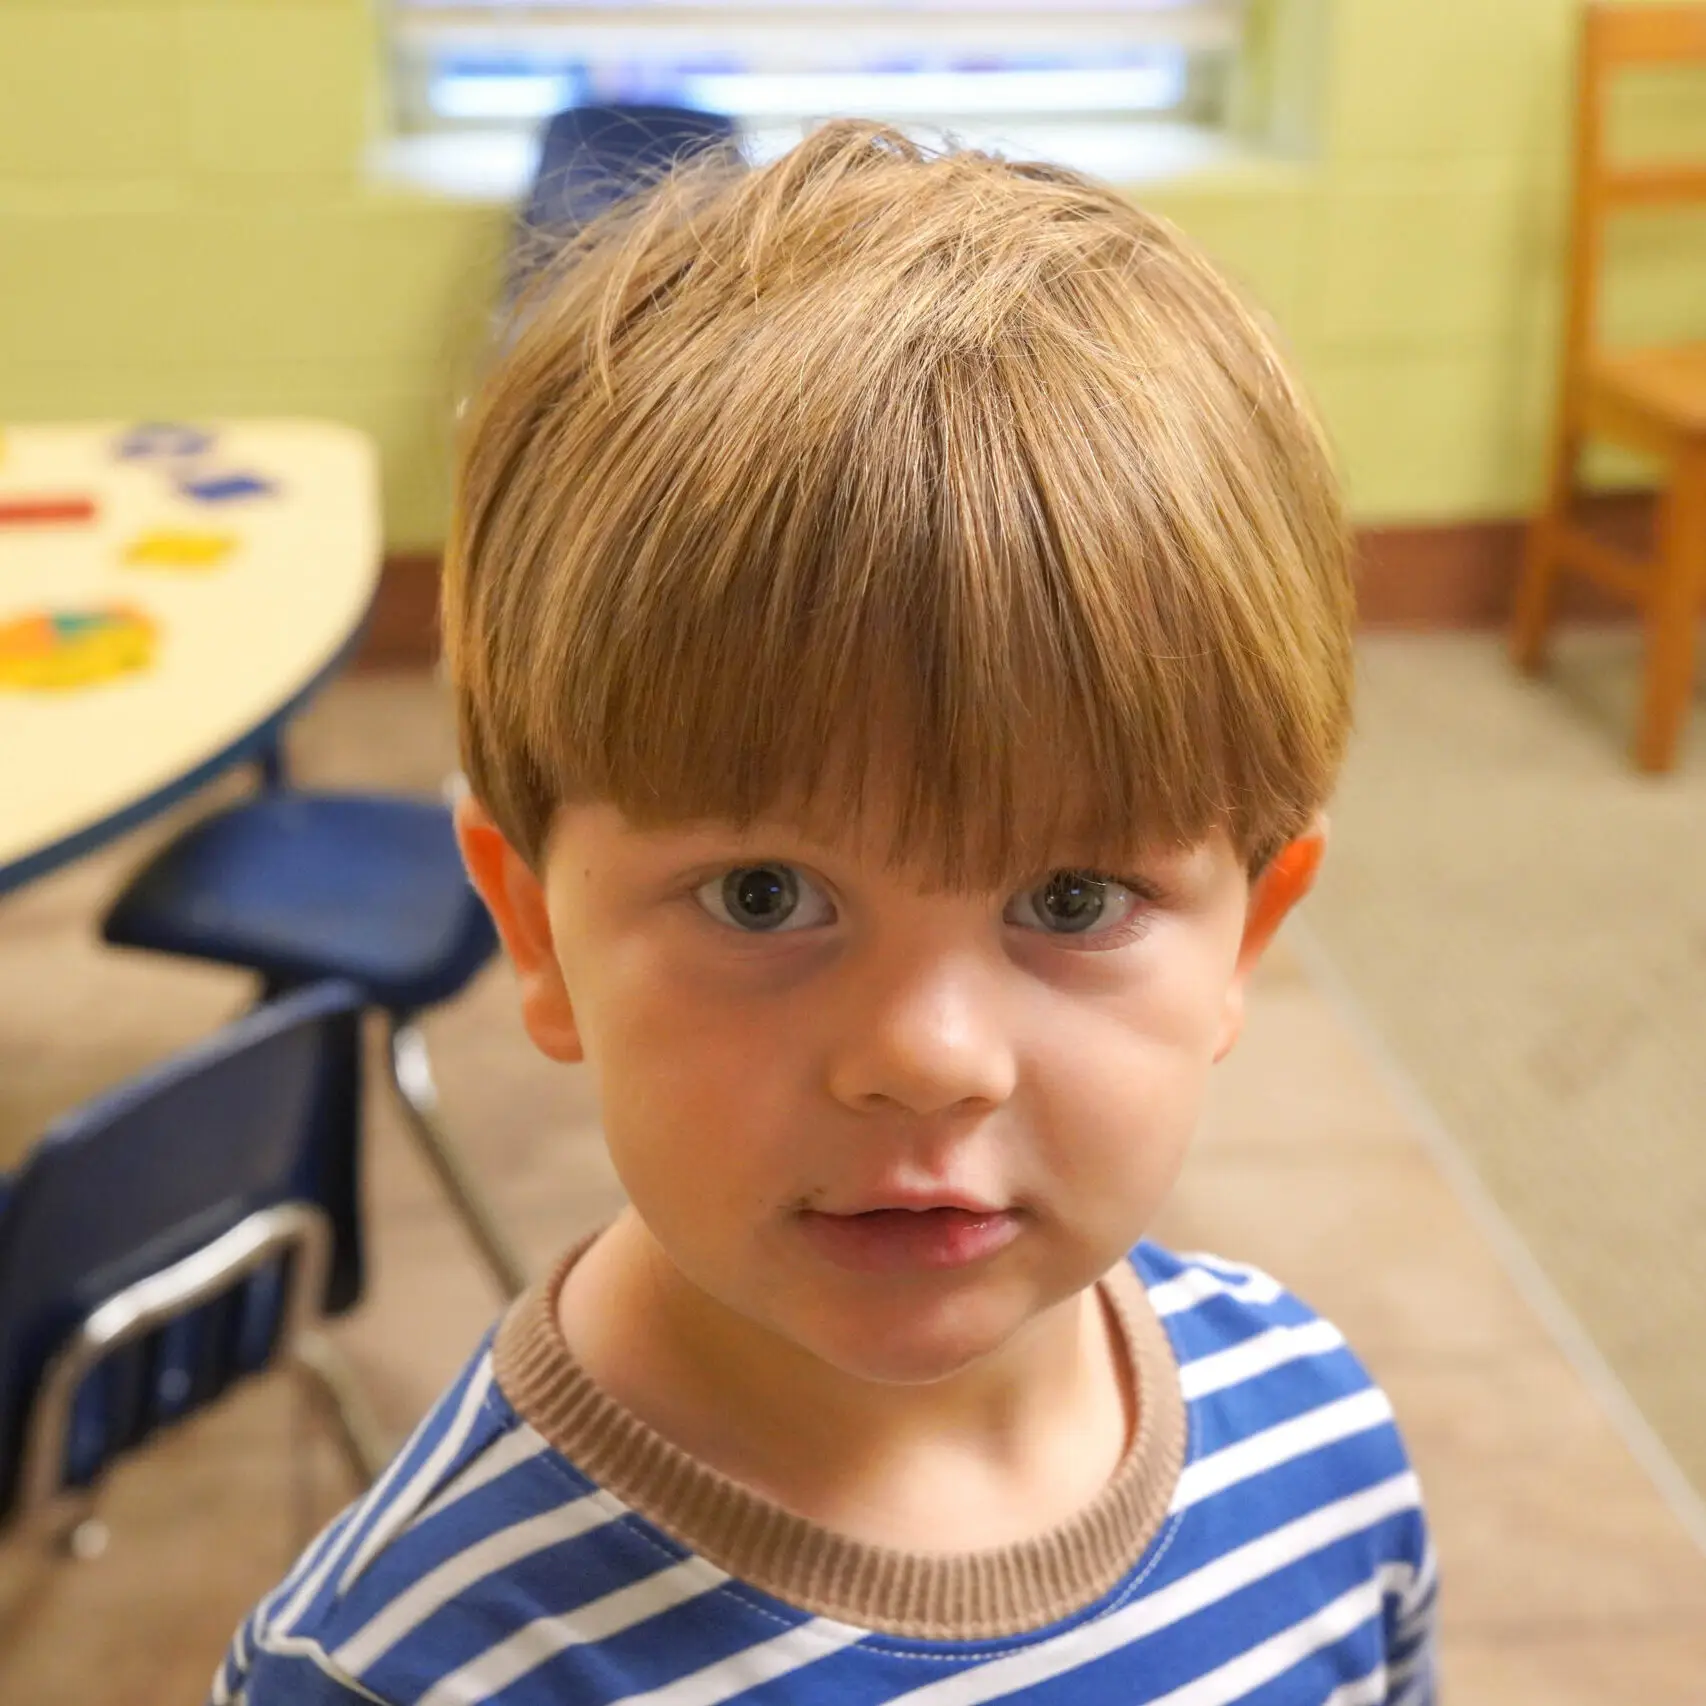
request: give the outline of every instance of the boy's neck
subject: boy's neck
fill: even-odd
[[[596,1384],[664,1438],[704,1464],[813,1523],[864,1543],[917,1552],[974,1552],[1034,1538],[1076,1515],[1106,1488],[1135,1433],[1137,1396],[1119,1331],[1096,1288],[1079,1294],[1032,1320],[1019,1341],[959,1375],[921,1387],[860,1380],[788,1344],[720,1305],[684,1278],[630,1209],[572,1267],[556,1302],[563,1339]]]

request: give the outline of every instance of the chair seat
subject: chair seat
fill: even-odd
[[[1587,376],[1590,396],[1632,409],[1662,428],[1686,435],[1706,435],[1706,343],[1622,351],[1596,356],[1588,363]]]
[[[370,1003],[400,1014],[426,1008],[454,995],[488,961],[497,943],[489,917],[465,876],[446,807],[432,800],[275,790],[196,823],[141,869],[112,906],[102,930],[111,943],[254,969],[280,988],[334,976],[356,984]]]

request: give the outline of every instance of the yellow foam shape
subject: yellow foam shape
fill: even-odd
[[[138,536],[125,548],[125,562],[138,566],[199,568],[212,567],[226,558],[237,546],[238,540],[231,534],[177,530],[156,530]]]
[[[153,660],[158,630],[149,616],[128,607],[117,607],[99,613],[70,633],[59,632],[51,616],[36,616],[0,626],[0,688],[35,690],[67,689],[95,684],[147,667]]]

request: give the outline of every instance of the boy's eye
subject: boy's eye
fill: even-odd
[[[1053,871],[1041,885],[1016,895],[1009,904],[1005,916],[1008,922],[1053,935],[1101,937],[1119,930],[1131,920],[1141,903],[1139,897],[1116,880],[1093,872],[1065,869]]]
[[[747,932],[757,933],[799,930],[831,921],[835,914],[827,897],[808,879],[792,867],[778,862],[738,867],[704,883],[694,891],[698,903],[718,921]]]

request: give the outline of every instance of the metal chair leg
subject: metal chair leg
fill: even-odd
[[[87,1514],[64,1528],[58,1537],[58,1546],[64,1555],[78,1562],[90,1562],[104,1555],[110,1541],[110,1529],[102,1519],[92,1514]]]
[[[381,1474],[392,1452],[356,1378],[338,1348],[320,1332],[305,1331],[298,1334],[291,1348],[292,1361],[307,1393],[322,1413],[354,1478],[366,1489]]]
[[[391,1019],[388,1056],[392,1081],[411,1129],[505,1298],[513,1298],[526,1288],[529,1276],[524,1262],[462,1154],[437,1116],[438,1100],[423,1034],[411,1020]]]
[[[283,733],[279,730],[268,742],[256,756],[255,760],[262,789],[270,791],[284,787],[289,779],[283,743]]]
[[[31,1520],[19,1524],[17,1539],[24,1548],[32,1548],[45,1557],[77,1563],[90,1563],[102,1557],[110,1545],[111,1529],[97,1513],[100,1489],[98,1481],[94,1486],[61,1492],[52,1506],[37,1512]]]

